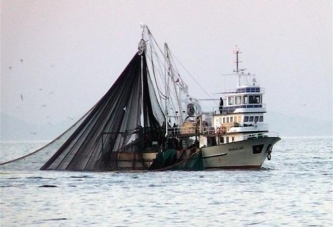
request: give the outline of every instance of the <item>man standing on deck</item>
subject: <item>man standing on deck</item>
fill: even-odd
[[[219,108],[220,114],[222,114],[223,108],[223,100],[221,96],[220,98],[220,103]]]

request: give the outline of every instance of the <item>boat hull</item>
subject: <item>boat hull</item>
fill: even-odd
[[[152,168],[153,161],[158,161],[157,158],[158,152],[153,152],[133,153],[119,152],[117,155],[117,162],[116,166],[117,166],[116,170],[202,170],[201,166],[196,164],[196,162],[202,162],[201,153],[199,148],[198,151],[194,150],[174,150],[174,156],[170,156],[169,159],[164,159],[162,165],[157,168]],[[167,156],[168,151],[164,151],[162,157]],[[196,155],[194,158],[193,154],[198,154],[196,153],[200,153],[199,158]],[[191,167],[193,166],[200,166],[198,167]]]
[[[117,155],[117,160],[116,169],[119,170],[147,170],[150,166],[156,157],[157,153],[158,152],[145,152],[140,154],[138,153],[133,153],[119,152]]]
[[[202,148],[203,165],[205,169],[216,168],[260,168],[263,164],[268,155],[270,159],[270,154],[272,151],[273,145],[281,139],[278,137],[261,137],[263,138],[258,138],[235,142],[223,144],[221,144],[214,146]]]

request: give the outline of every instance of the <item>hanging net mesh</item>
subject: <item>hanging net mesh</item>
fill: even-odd
[[[162,124],[164,120],[164,115],[158,103],[154,89],[148,89],[153,86],[148,73],[146,58],[144,52],[142,55],[136,54],[109,90],[89,112],[78,122],[70,129],[51,143],[29,155],[13,161],[1,164],[1,168],[34,169],[39,168],[42,170],[76,170],[99,171],[112,170],[117,169],[117,160],[119,152],[128,153],[138,153],[133,158],[140,159],[140,153],[145,151],[152,147],[153,141],[157,141],[160,145],[162,143],[163,133]],[[27,165],[22,165],[23,161]],[[38,153],[38,159],[35,158]]]
[[[154,94],[148,89],[148,72],[144,53],[141,55],[136,54],[133,58],[123,72],[110,89],[96,105],[76,130],[60,148],[40,169],[45,170],[112,170],[117,168],[117,153],[121,152],[138,153],[143,152],[146,148],[151,147],[150,141],[161,141],[162,137],[162,126],[163,118],[158,119],[158,116],[164,116],[157,103],[151,103],[150,94]],[[141,97],[143,100],[143,107],[141,105]],[[156,117],[153,113],[159,113]]]
[[[0,169],[29,170],[60,170],[83,171],[102,171],[127,169],[148,169],[156,158],[158,153],[169,144],[165,136],[168,125],[173,124],[170,120],[166,121],[165,112],[176,116],[180,124],[185,114],[183,105],[187,105],[188,98],[186,85],[172,64],[171,52],[167,51],[165,56],[146,26],[142,34],[147,36],[146,42],[142,36],[138,51],[108,91],[81,119],[65,132],[53,141],[38,150],[17,159],[0,164]],[[163,62],[156,49],[160,51],[168,63]],[[165,168],[164,164],[159,166]],[[165,73],[166,68],[168,73]]]
[[[69,137],[77,128],[91,111],[90,110],[80,119],[72,126],[62,134],[55,139],[51,142],[40,148],[28,154],[13,160],[7,161],[0,164],[0,169],[5,170],[20,170],[31,171],[40,169],[43,164],[54,154]]]

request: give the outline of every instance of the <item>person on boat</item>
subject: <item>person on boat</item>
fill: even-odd
[[[176,135],[179,133],[178,130],[178,125],[174,123],[173,126],[173,134]]]
[[[220,98],[220,104],[219,108],[220,114],[222,114],[223,108],[223,100],[221,96]]]

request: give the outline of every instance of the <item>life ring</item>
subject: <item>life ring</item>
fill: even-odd
[[[226,132],[226,127],[224,126],[222,126],[221,129],[222,134],[225,134]]]

